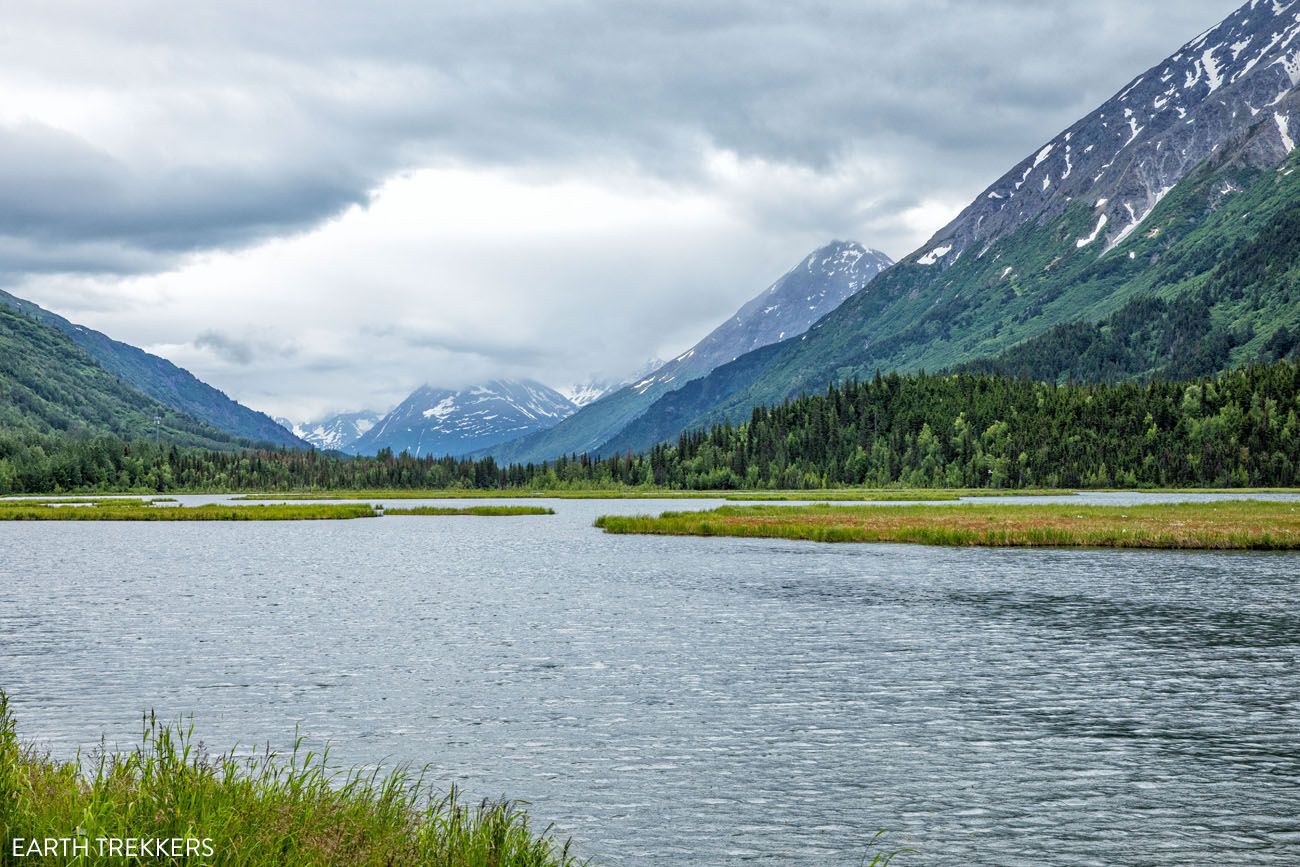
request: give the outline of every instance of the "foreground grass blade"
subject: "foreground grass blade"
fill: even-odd
[[[153,714],[145,717],[141,742],[135,749],[62,762],[20,744],[6,695],[0,691],[0,835],[6,848],[0,863],[7,863],[13,842],[73,837],[89,841],[90,854],[83,857],[23,857],[20,864],[119,864],[360,865],[437,865],[441,867],[573,867],[578,864],[567,841],[558,841],[550,827],[537,830],[518,802],[466,801],[458,788],[438,795],[421,774],[409,769],[332,771],[327,753],[303,751],[301,738],[287,757],[268,751],[248,759],[233,751],[213,757],[196,741],[191,726],[161,723]],[[133,861],[98,854],[94,844],[100,839],[206,840],[208,848],[191,858],[145,858]]]

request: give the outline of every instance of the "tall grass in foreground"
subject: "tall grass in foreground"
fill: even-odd
[[[376,865],[437,865],[441,867],[574,867],[569,842],[558,843],[549,828],[537,831],[516,803],[465,803],[457,789],[440,796],[411,769],[337,772],[327,766],[328,753],[302,752],[301,740],[284,756],[268,751],[256,758],[238,758],[234,751],[211,757],[188,728],[146,717],[141,743],[132,751],[61,762],[20,744],[4,692],[0,696],[0,864],[103,864]],[[12,840],[72,836],[94,841],[100,838],[211,838],[211,857],[125,859],[92,853],[81,859],[27,857],[11,860]]]
[[[1229,501],[1221,502],[1122,506],[962,504],[931,506],[728,506],[709,511],[663,513],[659,516],[601,516],[595,524],[609,533],[777,538],[825,542],[891,542],[949,546],[1086,547],[1230,550],[1300,550],[1300,503],[1268,501]]]

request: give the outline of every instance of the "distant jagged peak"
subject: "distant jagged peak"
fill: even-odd
[[[887,254],[854,241],[835,240],[815,250],[688,350],[631,384],[631,388],[644,395],[657,388],[677,388],[750,351],[804,333],[812,324],[869,284],[878,275],[894,263]]]
[[[829,276],[841,273],[871,270],[873,275],[877,272],[893,264],[893,260],[886,254],[855,241],[835,240],[809,254],[800,265],[803,269],[813,273]],[[769,292],[777,287],[774,283]]]

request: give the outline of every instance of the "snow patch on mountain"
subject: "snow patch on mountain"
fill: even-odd
[[[1290,134],[1289,127],[1289,115],[1284,115],[1280,113],[1275,113],[1274,118],[1278,128],[1279,134],[1288,154],[1295,149],[1295,143]]]
[[[588,405],[610,391],[611,384],[600,381],[591,381],[586,383],[576,384],[558,389],[561,394],[573,404],[579,408]]]
[[[1108,216],[1104,213],[1099,216],[1097,225],[1089,235],[1076,241],[1076,247],[1081,248],[1086,246],[1094,242],[1108,221]]]
[[[918,259],[916,264],[925,265],[933,265],[940,259],[948,254],[952,249],[952,244],[936,246]]]

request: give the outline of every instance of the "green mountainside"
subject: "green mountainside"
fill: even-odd
[[[1170,299],[1157,295],[1136,298],[1100,322],[1077,322],[1057,327],[1002,354],[963,365],[964,370],[1043,380],[1075,381],[1187,379],[1204,376],[1245,361],[1267,362],[1294,356],[1300,345],[1297,304],[1300,300],[1300,204],[1287,206],[1268,221],[1252,239],[1230,248],[1196,289]]]
[[[269,417],[240,404],[171,362],[93,330],[73,323],[35,304],[0,290],[0,307],[17,311],[61,332],[103,368],[136,390],[150,396],[167,406],[239,438],[302,449],[306,445]]]
[[[152,439],[156,433],[168,442],[217,449],[240,448],[249,443],[188,416],[132,388],[104,368],[65,334],[6,306],[0,304],[0,429],[11,435],[35,434],[39,435],[62,434],[74,436],[112,434],[123,439]],[[161,429],[156,431],[154,418],[161,418]]]
[[[1137,231],[1104,255],[1073,241],[1090,233],[1091,209],[1079,204],[1045,226],[1030,224],[991,245],[982,257],[965,257],[943,270],[908,259],[876,278],[869,292],[856,294],[800,338],[781,344],[781,352],[745,355],[706,378],[665,397],[599,451],[640,450],[687,429],[747,418],[751,407],[778,402],[823,388],[828,382],[870,377],[876,370],[940,370],[985,358],[1001,357],[974,368],[1051,380],[1198,376],[1218,371],[1274,353],[1278,329],[1300,330],[1300,293],[1296,288],[1300,162],[1294,153],[1275,169],[1255,165],[1255,135],[1269,131],[1270,117],[1205,162],[1168,192]]]

